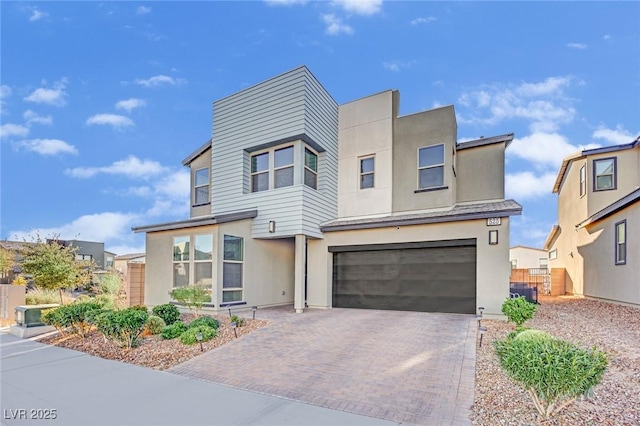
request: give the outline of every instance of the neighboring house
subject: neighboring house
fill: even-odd
[[[55,240],[59,244],[66,246],[72,246],[76,248],[76,259],[79,260],[93,261],[97,270],[105,270],[114,266],[115,254],[104,250],[104,242],[94,242],[78,240]],[[47,242],[50,243],[54,241],[48,238]]]
[[[5,240],[0,240],[0,247],[8,253],[12,258],[13,264],[11,268],[4,271],[0,271],[0,284],[11,284],[16,277],[22,273],[21,263],[22,259],[22,255],[21,252],[25,246],[31,245],[33,243]]]
[[[124,281],[127,306],[141,305],[145,304],[144,296],[145,270],[145,253],[131,253],[115,257],[115,269],[122,274]]]
[[[565,292],[640,306],[640,138],[627,144],[582,151],[565,159],[562,164],[553,189],[558,195],[558,223],[551,230],[544,247],[549,253],[550,268],[564,268]]]
[[[191,217],[186,220],[132,228],[136,232],[146,232],[146,261],[145,304],[154,305],[168,302],[172,287],[199,285],[212,294],[207,309],[218,310],[231,306],[268,306],[294,302],[295,311],[302,312],[306,306],[317,308],[342,307],[471,313],[484,305],[485,313],[499,314],[501,304],[509,294],[509,216],[521,214],[521,205],[504,198],[504,151],[514,137],[510,134],[457,143],[457,126],[453,105],[399,117],[399,92],[388,90],[340,106],[304,65],[219,100],[213,103],[213,137],[182,161],[191,171]]]
[[[129,253],[131,254],[119,255],[115,257],[114,266],[115,269],[126,277],[127,276],[128,268],[129,264],[133,263],[140,264],[138,263],[145,264],[145,253]]]
[[[511,269],[546,269],[548,265],[548,254],[545,250],[536,248],[519,245],[511,247],[509,251],[509,258],[511,265]]]

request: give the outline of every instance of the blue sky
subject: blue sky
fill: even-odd
[[[562,158],[582,148],[632,142],[640,133],[640,2],[478,2],[286,1],[257,2],[1,2],[1,218],[0,239],[23,239],[38,229],[41,234],[105,242],[106,249],[122,254],[144,250],[144,235],[132,234],[130,227],[188,218],[189,174],[180,162],[212,135],[212,101],[305,63],[340,104],[391,88],[401,91],[401,115],[453,103],[457,116],[459,141],[513,132],[517,138],[507,150],[506,182],[507,196],[523,204],[523,216],[513,219],[511,244],[541,246],[556,217],[556,195],[550,192]]]

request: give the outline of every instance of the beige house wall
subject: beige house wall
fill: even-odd
[[[394,92],[386,91],[339,106],[339,123],[338,130],[339,150],[338,173],[338,217],[348,217],[387,214],[392,210],[393,131],[394,110],[393,105]],[[360,159],[370,156],[374,156],[374,188],[360,189]]]
[[[588,226],[586,230],[590,238],[591,244],[586,244],[578,247],[579,254],[588,260],[584,265],[584,296],[610,300],[640,306],[640,231],[640,203],[636,203]],[[626,219],[627,235],[627,257],[626,264],[615,265],[615,224]]]
[[[244,238],[243,283],[243,298],[248,306],[265,306],[293,303],[294,273],[294,252],[295,244],[293,238],[265,240],[251,238],[251,219],[228,223],[158,232],[147,232],[146,244],[147,256],[144,295],[146,305],[151,306],[170,302],[169,292],[173,289],[173,237],[209,234],[213,236],[212,304],[219,306],[222,301],[222,287],[224,234]],[[206,308],[206,310],[220,310],[220,308]],[[190,272],[193,276],[193,267]]]
[[[521,269],[540,268],[540,259],[547,259],[548,256],[546,251],[539,249],[528,247],[521,246],[511,247],[509,255],[509,260],[517,260],[517,264],[516,268]]]
[[[505,143],[497,143],[478,147],[465,149],[457,151],[455,168],[457,175],[457,198],[458,202],[483,201],[488,200],[500,200],[504,199],[504,191]]]
[[[209,168],[209,177],[211,181],[211,163],[212,159],[211,154],[211,149],[209,148],[193,160],[189,166],[191,175],[190,182],[191,188],[190,217],[202,216],[211,214],[211,203],[205,204],[207,205],[194,206],[195,202],[195,192],[194,188],[195,182],[195,171],[204,168]],[[211,202],[211,186],[209,186],[209,196]]]
[[[508,262],[509,242],[509,217],[502,217],[502,225],[487,227],[485,219],[433,224],[378,228],[374,229],[326,232],[324,239],[308,240],[308,286],[307,301],[310,307],[326,308],[332,305],[333,257],[328,251],[329,246],[431,241],[477,238],[477,292],[476,296],[477,306],[485,306],[484,314],[501,317],[501,305],[509,294],[509,283],[510,267]],[[488,245],[488,230],[499,230],[499,245]]]

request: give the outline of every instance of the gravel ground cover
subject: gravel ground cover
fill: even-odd
[[[564,425],[568,426],[589,425],[612,425],[635,426],[640,425],[640,309],[580,298],[565,296],[561,297],[542,297],[534,318],[523,325],[528,327],[547,331],[556,337],[569,341],[583,348],[597,347],[609,354],[609,365],[602,381],[588,398],[579,400],[548,420],[539,416],[528,395],[520,385],[510,379],[501,368],[493,347],[493,342],[504,337],[516,327],[512,324],[496,320],[484,320],[483,324],[488,330],[484,336],[482,347],[477,348],[476,369],[475,402],[472,408],[471,419],[474,425]]]
[[[165,370],[201,354],[200,344],[188,345],[181,343],[180,339],[164,340],[159,335],[145,336],[140,345],[130,350],[123,349],[115,343],[105,340],[102,334],[94,330],[84,341],[77,337],[67,335],[63,336],[59,334],[40,339],[41,342],[84,352],[99,357],[135,364],[160,370]],[[233,329],[230,325],[230,317],[225,315],[213,316],[220,322],[217,337],[201,344],[203,351],[208,351],[230,342],[236,339]],[[245,319],[245,326],[235,328],[239,338],[268,324],[270,321]],[[181,321],[188,323],[196,317],[192,314],[181,314]]]

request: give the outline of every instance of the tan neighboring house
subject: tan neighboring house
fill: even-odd
[[[267,306],[294,303],[295,310],[336,307],[474,313],[480,305],[490,314],[499,314],[501,304],[509,294],[509,216],[521,214],[521,205],[504,197],[504,153],[514,134],[503,135],[459,143],[453,105],[399,117],[399,92],[390,90],[339,105],[304,65],[219,100],[213,103],[213,137],[182,161],[191,170],[191,217],[181,221],[134,227],[135,232],[146,232],[146,261],[145,304],[154,305],[168,302],[172,287],[200,285],[212,295],[205,308],[216,312],[231,306]]]
[[[640,137],[632,143],[583,151],[564,159],[552,192],[558,193],[558,223],[551,230],[544,247],[549,253],[550,268],[564,268],[565,288],[568,293],[640,306]]]
[[[520,245],[511,247],[509,253],[509,258],[511,265],[511,269],[545,269],[548,265],[548,254],[546,250]]]

